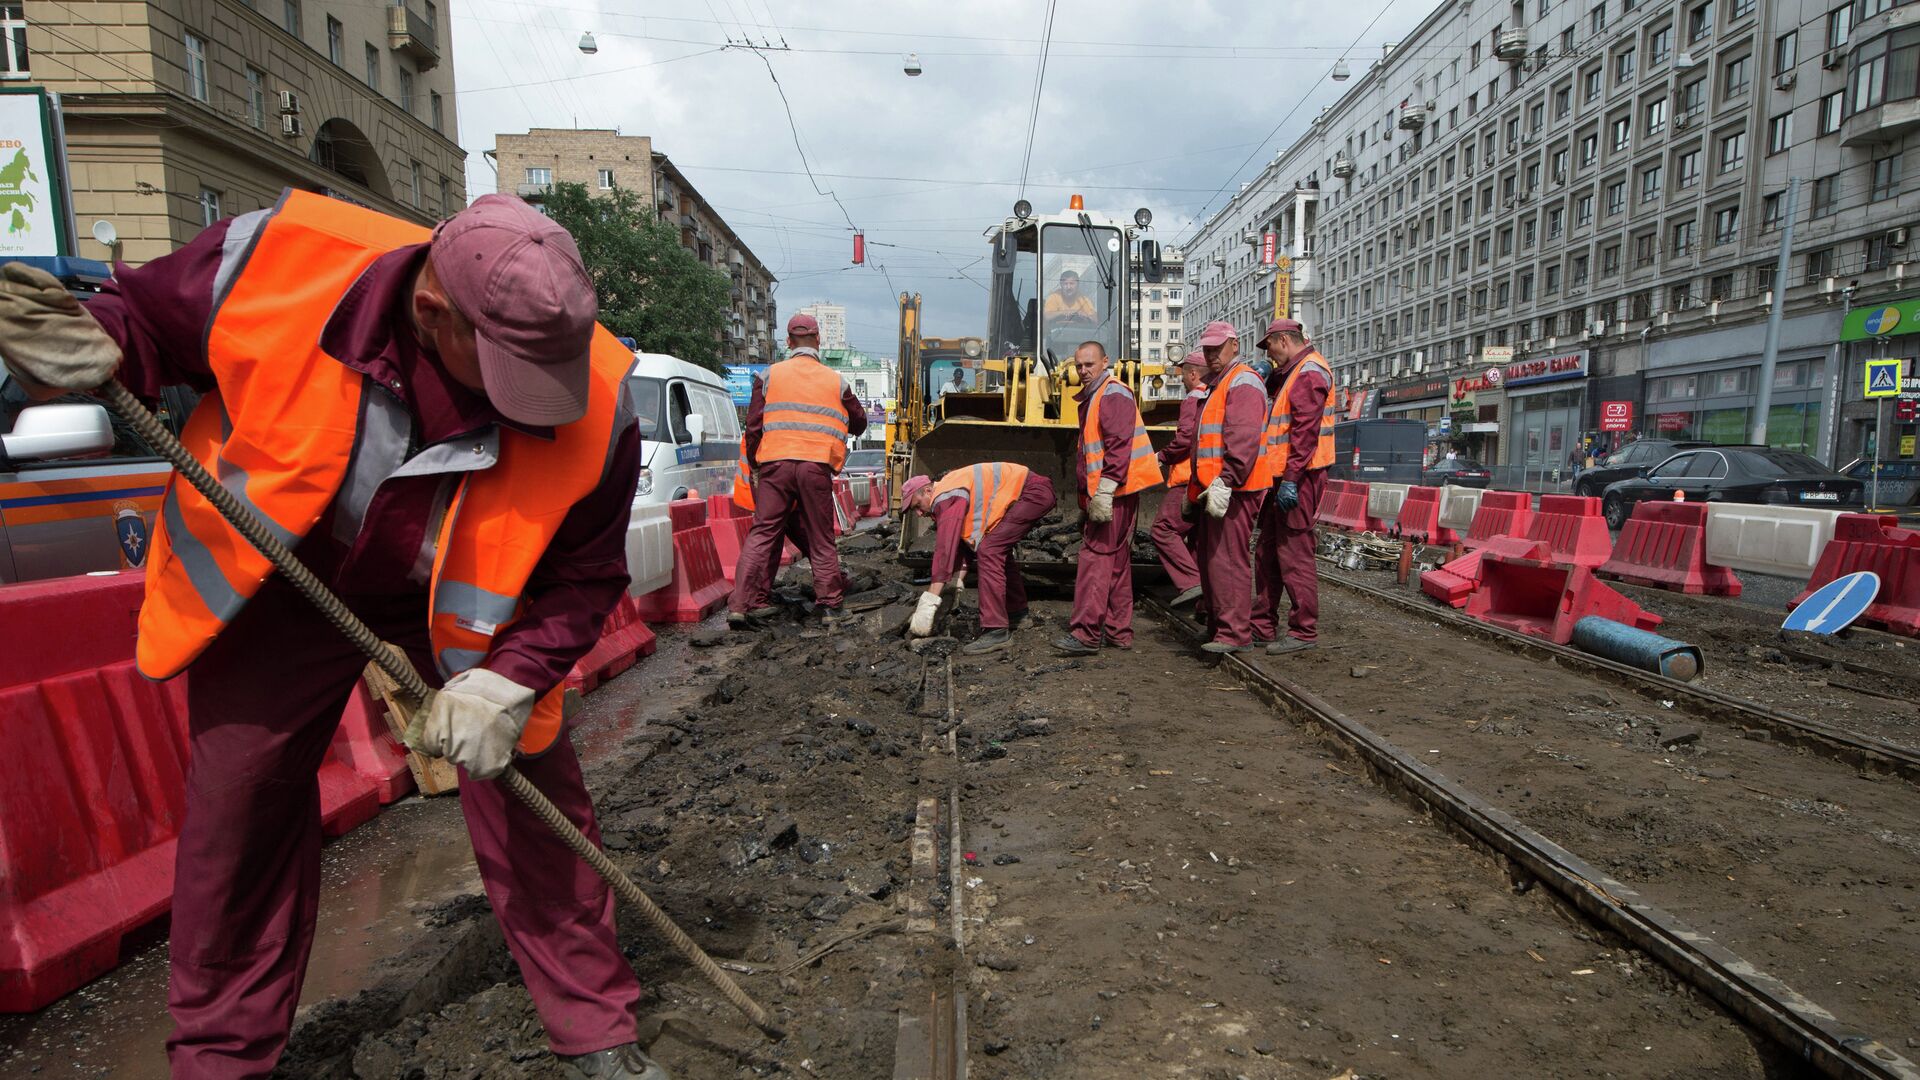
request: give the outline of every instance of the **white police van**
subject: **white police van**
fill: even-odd
[[[666,354],[636,353],[637,365],[627,381],[642,439],[642,467],[635,505],[662,504],[687,497],[695,489],[703,496],[730,493],[739,454],[742,427],[722,376]]]

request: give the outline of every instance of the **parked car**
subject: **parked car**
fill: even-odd
[[[1335,460],[1329,471],[1329,478],[1350,481],[1412,484],[1418,482],[1427,445],[1427,429],[1424,421],[1394,418],[1378,418],[1338,422],[1335,426]]]
[[[636,353],[637,363],[627,382],[640,430],[642,466],[636,501],[642,505],[680,500],[696,489],[704,496],[731,492],[740,449],[741,424],[721,375],[665,354]]]
[[[1622,447],[1595,465],[1579,470],[1574,477],[1574,494],[1595,498],[1601,495],[1607,486],[1617,481],[1634,477],[1643,468],[1650,467],[1681,451],[1712,445],[1701,441],[1680,441],[1665,439],[1643,439]]]
[[[1422,486],[1441,486],[1450,485],[1485,489],[1491,484],[1491,473],[1489,468],[1476,460],[1465,457],[1437,460],[1422,472],[1420,482]]]
[[[866,448],[849,451],[841,474],[846,478],[883,476],[886,470],[885,449]]]
[[[1878,505],[1885,507],[1907,506],[1920,504],[1920,460],[1903,459],[1879,462]],[[1840,470],[1843,474],[1861,481],[1870,499],[1874,493],[1873,479],[1875,462],[1870,458],[1860,458],[1849,463]]]
[[[1641,475],[1612,483],[1603,492],[1603,511],[1610,528],[1621,529],[1637,502],[1673,499],[1676,491],[1684,491],[1687,501],[1756,503],[1822,507],[1860,506],[1862,501],[1862,482],[1834,471],[1805,454],[1761,446],[1714,446],[1678,453],[1643,471]]]

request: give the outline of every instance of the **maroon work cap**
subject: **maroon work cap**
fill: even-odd
[[[1213,321],[1208,323],[1203,327],[1198,343],[1201,348],[1223,345],[1229,339],[1238,339],[1237,330],[1230,322],[1220,321]]]
[[[1179,363],[1179,366],[1188,366],[1204,368],[1207,363],[1204,352],[1197,348],[1188,352]]]
[[[430,249],[431,266],[450,300],[476,329],[480,373],[487,397],[504,416],[519,423],[546,426],[570,423],[585,415],[591,367],[589,354],[597,313],[597,298],[573,238],[565,229],[516,196],[486,195],[436,227]]]
[[[819,336],[819,328],[817,320],[811,315],[801,313],[791,316],[788,322],[786,332],[789,337],[804,336]]]
[[[924,475],[916,475],[906,480],[901,487],[900,496],[902,508],[908,508],[914,498],[919,492],[932,484],[932,479]]]
[[[1284,332],[1288,332],[1304,335],[1303,325],[1297,320],[1289,318],[1276,318],[1270,322],[1264,334],[1257,347],[1264,347],[1274,335]]]

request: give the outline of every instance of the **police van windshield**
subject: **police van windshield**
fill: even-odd
[[[664,441],[662,422],[665,407],[664,400],[665,381],[661,379],[634,375],[628,379],[628,390],[636,413],[640,438],[649,441]]]
[[[1119,357],[1124,307],[1120,286],[1125,245],[1118,229],[1052,223],[1043,228],[1041,286],[1045,298],[1042,304],[1042,343],[1058,361],[1065,362],[1082,341],[1099,341],[1110,356]]]

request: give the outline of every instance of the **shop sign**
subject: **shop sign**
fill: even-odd
[[[1859,308],[1848,313],[1844,321],[1840,339],[1844,341],[1853,341],[1920,333],[1920,298],[1911,298],[1890,304]]]
[[[1261,252],[1261,265],[1266,266],[1274,266],[1276,258],[1277,236],[1276,232],[1265,232],[1262,237]]]
[[[1470,380],[1460,379],[1455,381],[1450,402],[1450,411],[1457,413],[1464,413],[1478,416],[1477,390],[1470,385]]]
[[[1600,430],[1604,432],[1631,431],[1634,405],[1631,401],[1604,401],[1601,407],[1601,417]]]
[[[1470,394],[1499,388],[1500,383],[1501,369],[1491,368],[1479,375],[1465,377],[1455,380],[1454,395],[1457,399],[1462,393]]]
[[[70,253],[66,234],[67,210],[58,180],[61,163],[56,157],[49,98],[41,87],[22,87],[0,90],[0,222],[0,259],[59,256]]]
[[[1656,414],[1655,419],[1655,427],[1657,431],[1668,432],[1685,430],[1690,426],[1693,415],[1689,412],[1668,412]]]
[[[1382,401],[1389,403],[1393,403],[1448,396],[1449,390],[1448,379],[1439,378],[1387,388],[1382,392]]]
[[[1512,346],[1488,346],[1483,348],[1481,360],[1495,368],[1501,368],[1512,361],[1514,350]]]
[[[1901,436],[1900,445],[1900,453],[1902,457],[1914,457],[1916,453],[1916,436],[1912,435]]]
[[[1528,359],[1505,365],[1502,381],[1506,385],[1513,386],[1566,379],[1581,378],[1587,374],[1587,352],[1580,352]]]

